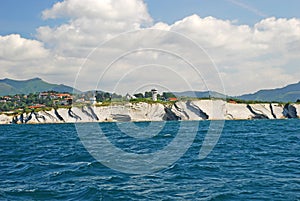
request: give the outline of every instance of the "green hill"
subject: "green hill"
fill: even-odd
[[[293,84],[280,88],[275,89],[261,90],[255,93],[251,94],[246,94],[239,96],[233,97],[231,96],[227,96],[217,92],[211,91],[212,92],[206,91],[202,92],[196,91],[172,92],[172,93],[178,97],[190,97],[205,98],[209,97],[220,98],[234,98],[242,100],[251,101],[264,101],[273,102],[271,101],[278,102],[295,102],[300,99],[300,81],[299,83]]]
[[[62,84],[59,85],[46,82],[39,78],[36,78],[22,81],[9,79],[8,78],[0,80],[0,96],[9,95],[22,94],[26,94],[38,92],[49,91],[66,92],[73,93],[73,88]],[[261,90],[255,93],[251,94],[246,94],[241,96],[233,97],[242,100],[266,101],[287,102],[296,102],[300,97],[300,82],[298,83],[289,85],[285,87],[281,88],[265,90]],[[197,92],[188,91],[183,92],[173,92],[177,97],[184,96],[189,97],[208,98],[206,97],[224,98],[227,96],[213,91],[211,92],[203,92],[195,91]],[[75,89],[76,94],[81,92]]]
[[[51,84],[46,82],[39,78],[36,78],[22,81],[9,79],[5,78],[7,79],[4,79],[0,80],[0,96],[9,95],[22,94],[26,94],[38,92],[48,91],[67,92],[71,93],[73,92],[73,88],[62,84],[59,85],[55,84]],[[78,89],[74,91],[78,92]]]
[[[293,84],[291,84],[285,87],[281,88],[265,90],[261,90],[255,93],[251,94],[247,94],[240,96],[237,97],[238,99],[245,100],[267,101],[286,102],[296,102],[299,98],[300,100],[300,81],[299,83]]]
[[[171,92],[177,97],[185,97],[202,98],[226,98],[226,94],[225,96],[224,94],[213,91],[202,91],[204,92],[198,91],[185,91],[183,92]]]

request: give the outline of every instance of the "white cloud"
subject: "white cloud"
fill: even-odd
[[[300,57],[300,19],[266,18],[253,26],[245,25],[238,25],[231,21],[208,17],[202,18],[197,15],[191,15],[170,25],[163,22],[152,24],[152,19],[148,12],[147,7],[141,0],[89,0],[85,1],[77,0],[65,0],[55,4],[49,9],[42,13],[44,19],[66,18],[68,22],[55,27],[44,26],[37,29],[36,40],[30,40],[22,38],[18,35],[0,36],[0,53],[1,75],[14,77],[31,76],[40,76],[52,82],[65,83],[72,85],[77,71],[88,54],[102,42],[108,41],[100,46],[89,58],[81,73],[80,81],[83,89],[94,88],[95,82],[111,62],[119,56],[125,53],[130,53],[114,64],[105,77],[105,83],[98,87],[110,89],[125,74],[130,71],[130,76],[124,79],[121,91],[127,88],[134,88],[127,91],[133,91],[141,85],[145,79],[149,84],[152,80],[145,78],[157,77],[152,82],[160,82],[172,89],[185,90],[169,75],[175,72],[190,82],[195,90],[205,90],[205,84],[209,89],[216,90],[221,89],[217,78],[220,75],[224,82],[226,91],[230,94],[238,94],[252,92],[262,88],[273,88],[299,81],[300,73],[294,69],[299,69]],[[197,75],[180,57],[188,60],[196,66],[204,80]],[[139,71],[134,68],[149,64],[154,64],[147,70]],[[134,52],[138,48],[153,48],[157,50],[166,50],[166,52],[145,50]],[[169,66],[174,71],[167,73],[167,68],[157,69],[157,65]],[[210,57],[217,65],[219,74],[213,69]],[[121,34],[133,30],[142,30],[138,32],[130,32],[126,34]],[[197,47],[192,41],[196,42],[201,48]],[[25,71],[23,66],[27,66]]]
[[[299,73],[289,74],[290,69],[300,68],[298,66],[299,60],[300,46],[294,44],[299,44],[300,38],[300,19],[277,19],[273,17],[265,19],[259,22],[252,27],[245,25],[236,25],[232,22],[218,19],[211,17],[201,18],[197,15],[193,15],[175,23],[176,24],[170,25],[170,30],[182,33],[194,40],[200,45],[207,50],[209,54],[216,63],[221,74],[227,91],[232,94],[237,94],[249,92],[264,88],[279,87],[290,83],[299,81]],[[297,57],[298,62],[294,62]],[[293,63],[290,63],[291,59],[293,59]]]
[[[66,1],[56,3],[52,8],[43,12],[43,17],[46,19],[63,17],[69,19],[68,23],[57,27],[51,28],[47,26],[38,28],[37,33],[37,38],[45,42],[47,45],[55,47],[62,54],[70,56],[79,56],[80,53],[76,50],[86,47],[94,47],[98,45],[98,43],[102,42],[116,35],[127,31],[136,30],[142,27],[151,25],[152,19],[148,13],[147,8],[143,1],[139,0],[101,0],[103,1],[93,0],[82,1],[78,0],[64,0]]]
[[[5,36],[0,36],[0,60],[21,61],[26,60],[39,59],[47,57],[49,54],[48,50],[47,50],[43,47],[43,43],[39,42],[40,41],[26,39],[17,34],[13,34]]]
[[[100,0],[102,1],[88,0],[83,1],[79,0],[64,0],[66,1],[56,3],[52,8],[47,10],[43,11],[42,15],[44,19],[66,17],[64,18],[78,19],[84,17],[90,19],[101,19],[110,21],[130,21],[134,23],[147,23],[152,20],[147,11],[146,6],[143,1],[139,0]]]
[[[39,77],[42,73],[48,72],[49,67],[51,64],[52,56],[51,51],[45,48],[43,43],[39,41],[26,39],[17,34],[10,34],[12,35],[0,36],[0,74],[2,78],[27,79],[35,77]]]
[[[0,36],[0,74],[2,78],[23,79],[29,79],[35,77],[41,77],[47,80],[60,83],[67,83],[72,84],[77,71],[79,67],[82,62],[82,59],[74,58],[61,57],[54,51],[50,49],[45,48],[43,43],[39,41],[30,39],[23,38],[17,34],[10,34],[12,35]]]

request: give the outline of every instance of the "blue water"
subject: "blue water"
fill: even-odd
[[[226,121],[221,137],[212,152],[203,160],[199,160],[198,154],[210,122],[206,121],[200,122],[199,131],[192,145],[180,160],[166,169],[153,173],[141,175],[127,174],[113,170],[96,161],[84,147],[79,138],[73,124],[18,125],[0,125],[0,200],[300,200],[300,120],[261,120],[259,121]],[[147,140],[147,143],[140,139],[136,142],[122,134],[118,135],[118,131],[113,123],[100,124],[107,133],[108,137],[121,149],[137,153],[144,153],[156,151],[167,145],[172,141],[178,129],[180,122],[168,122],[159,135]],[[147,129],[147,123],[137,125]],[[158,122],[153,124],[162,125]]]

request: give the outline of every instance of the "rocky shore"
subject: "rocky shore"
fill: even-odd
[[[50,111],[41,111],[37,112],[33,111],[27,114],[12,115],[2,114],[0,116],[0,124],[27,124],[50,123],[64,123],[87,122],[115,122],[138,121],[167,121],[190,120],[236,120],[259,119],[276,119],[299,118],[297,111],[300,111],[300,104],[287,104],[283,105],[278,103],[248,104],[229,103],[222,100],[196,100],[194,101],[180,101],[170,105],[166,105],[159,103],[147,103],[143,102],[137,103],[129,103],[122,105],[115,105],[95,107],[95,106],[74,107],[67,109],[53,109]]]

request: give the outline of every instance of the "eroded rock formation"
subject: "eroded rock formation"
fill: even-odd
[[[174,113],[171,109],[172,108],[166,107],[164,108],[165,114],[163,118],[163,120],[168,121],[177,121],[182,119]]]
[[[248,103],[247,106],[246,106],[249,111],[254,115],[252,118],[253,119],[269,119],[267,115],[262,113],[260,110],[260,113],[259,113],[255,111],[254,110]]]
[[[205,120],[209,119],[209,115],[207,114],[195,104],[191,101],[187,101],[186,103],[187,107],[190,111],[194,113],[200,117]]]
[[[132,104],[95,107],[87,107],[79,108],[75,107],[71,108],[65,108],[53,109],[49,111],[33,111],[28,114],[23,113],[18,115],[6,114],[0,114],[0,124],[5,124],[12,123],[16,124],[27,123],[62,123],[67,122],[71,123],[80,122],[97,122],[148,121],[157,121],[202,120],[218,120],[255,119],[269,119],[298,118],[297,110],[300,110],[300,104],[289,104],[283,105],[274,103],[258,104],[248,104],[230,103],[220,100],[197,100],[193,101],[180,101],[168,106],[160,103],[146,103],[144,102]]]
[[[294,107],[294,106],[290,104],[286,104],[283,109],[283,115],[287,118],[298,118],[297,113],[296,107]]]

